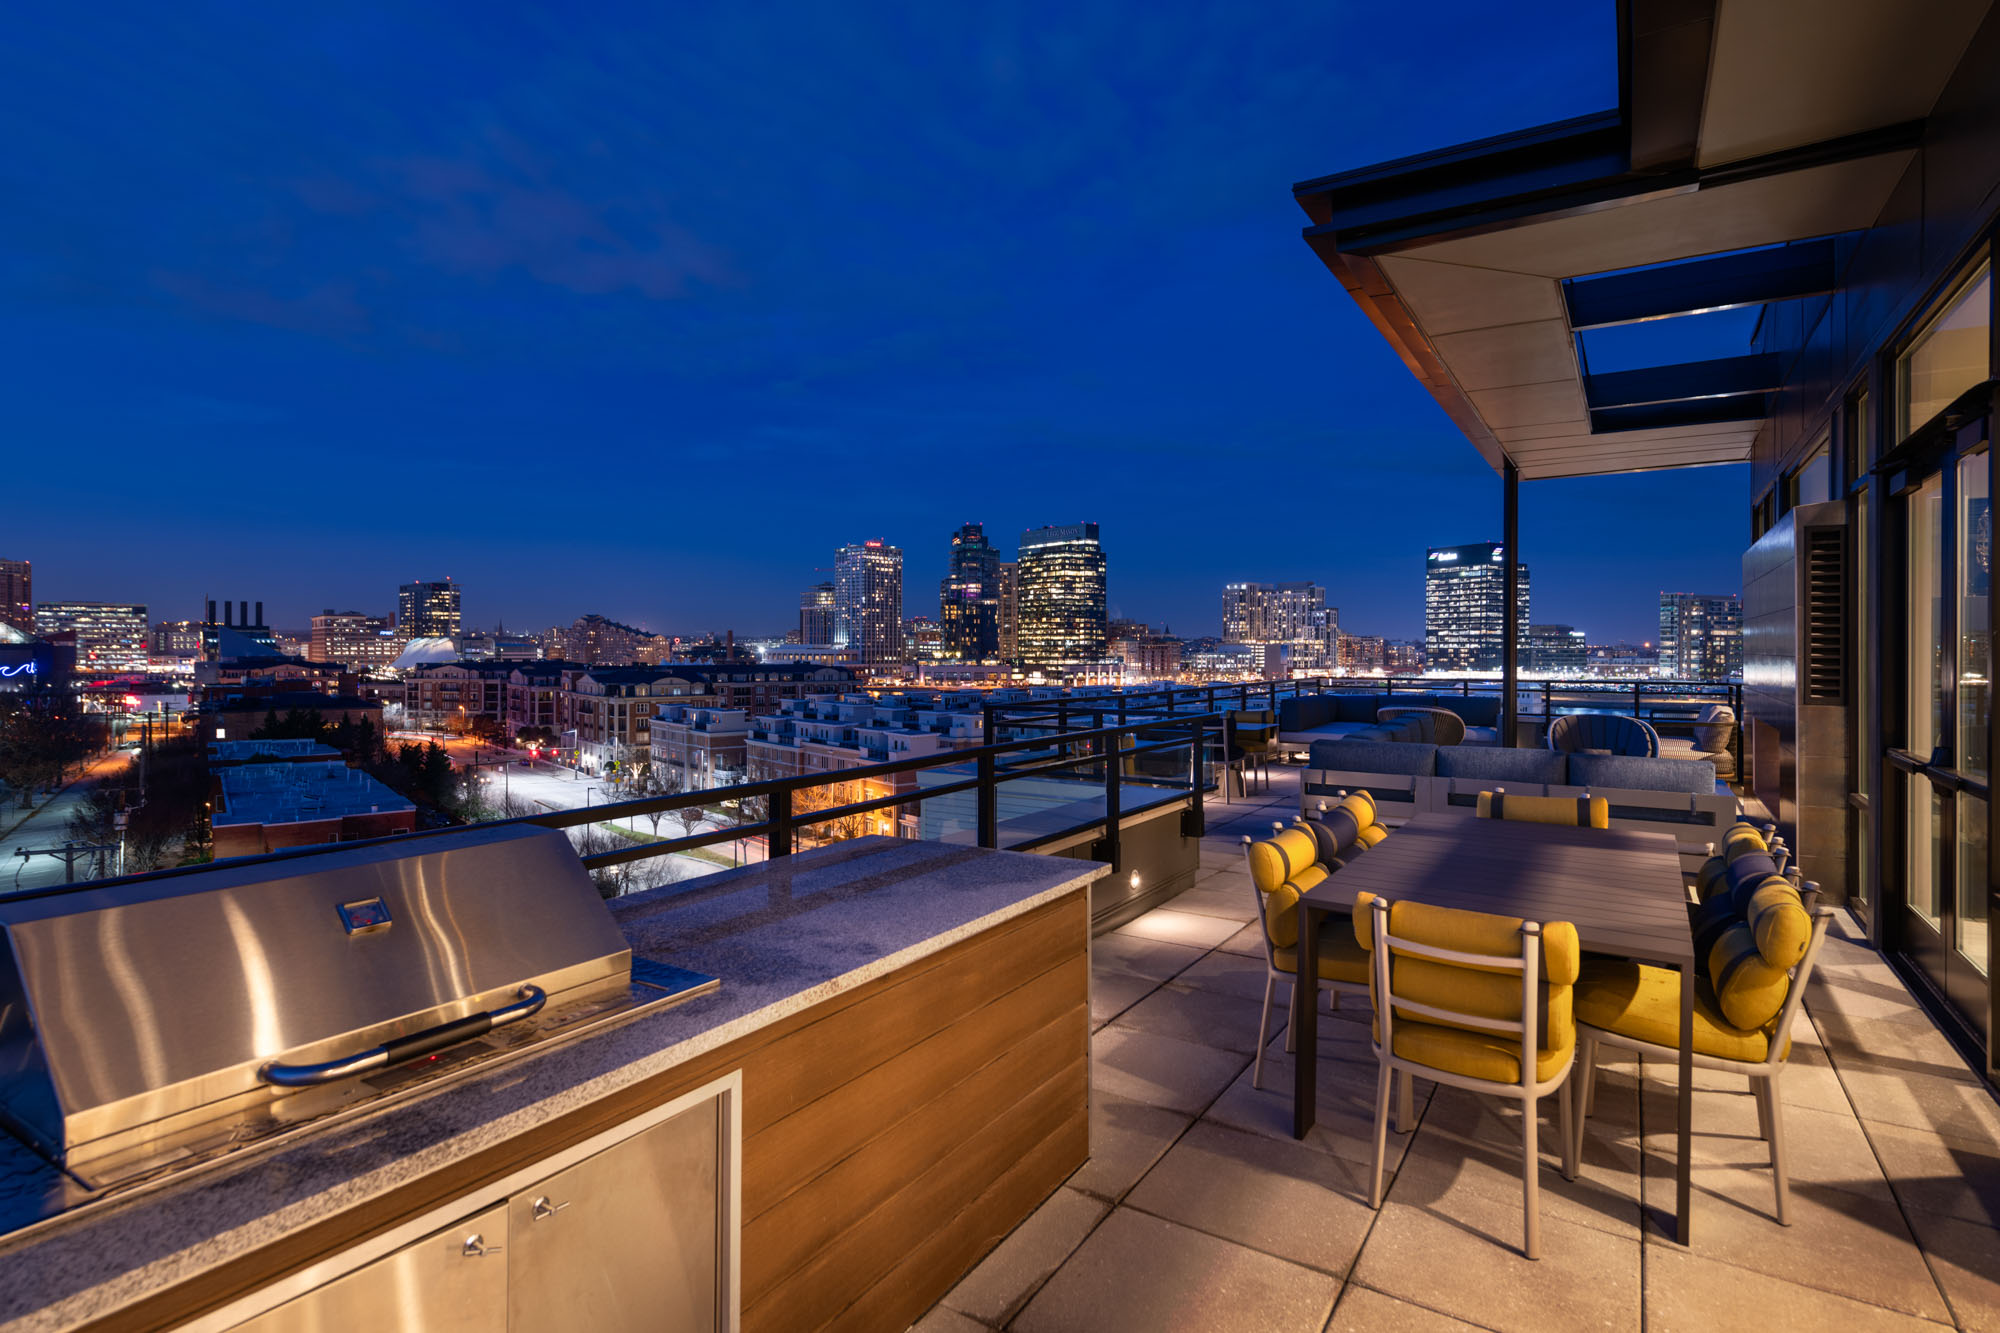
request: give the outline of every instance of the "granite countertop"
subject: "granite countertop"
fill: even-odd
[[[0,1333],[59,1330],[96,1318],[443,1167],[1071,892],[1109,872],[1097,863],[873,836],[636,895],[610,904],[636,955],[722,978],[720,990],[334,1125],[256,1154],[135,1195],[89,1203],[49,1223],[0,1241]]]

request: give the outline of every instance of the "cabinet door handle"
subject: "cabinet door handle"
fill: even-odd
[[[476,1233],[464,1239],[461,1251],[463,1257],[474,1258],[501,1253],[504,1247],[486,1244],[482,1234]]]
[[[551,1219],[571,1205],[568,1201],[557,1204],[544,1194],[533,1201],[531,1209],[531,1218],[535,1221]]]

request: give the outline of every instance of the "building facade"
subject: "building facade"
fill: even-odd
[[[1325,588],[1309,581],[1277,583],[1236,582],[1226,584],[1223,593],[1223,642],[1236,644],[1284,646],[1292,668],[1311,671],[1331,668],[1337,662],[1338,609],[1326,606]]]
[[[951,536],[948,572],[940,587],[941,656],[952,660],[983,661],[998,656],[1000,649],[1000,555],[983,533],[983,524],[967,523]]]
[[[1522,669],[1544,675],[1580,675],[1587,672],[1589,664],[1589,646],[1584,632],[1566,624],[1539,624],[1528,626],[1522,637]]]
[[[902,599],[903,559],[901,549],[873,540],[840,548],[836,556],[833,644],[857,650],[861,664],[872,666],[900,662],[904,655]]]
[[[199,658],[202,653],[202,627],[199,621],[184,620],[155,622],[150,633],[149,652],[155,658],[173,658],[190,659]]]
[[[997,602],[996,609],[996,630],[997,652],[1001,662],[1017,663],[1019,659],[1019,561],[999,561],[996,567]]]
[[[1436,672],[1493,672],[1502,669],[1505,631],[1505,581],[1504,550],[1498,542],[1427,549],[1425,570],[1426,648],[1427,669]],[[1529,571],[1524,564],[1520,565],[1515,624],[1525,628],[1530,622]]]
[[[507,686],[513,670],[511,663],[463,661],[419,667],[406,678],[404,701],[406,724],[421,731],[447,731],[454,734],[487,733],[497,737],[504,731],[507,718]]]
[[[648,631],[617,622],[597,613],[590,613],[579,617],[568,627],[551,629],[543,642],[543,652],[549,657],[595,665],[629,665],[639,663],[642,655],[657,638]]]
[[[145,671],[150,655],[151,624],[145,604],[86,602],[38,603],[34,611],[35,633],[42,637],[66,633],[75,634],[76,670],[81,673]]]
[[[1088,522],[1031,529],[1022,534],[1019,550],[1018,657],[1024,669],[1051,672],[1103,663],[1108,658],[1107,563],[1096,522]]]
[[[340,612],[330,609],[312,618],[307,656],[311,661],[338,663],[360,670],[383,670],[393,664],[404,648],[406,642],[395,630],[387,617],[374,617],[351,611]]]
[[[692,790],[707,789],[740,781],[746,770],[745,745],[751,728],[748,711],[687,704],[661,704],[648,724],[650,739],[649,757],[656,778],[667,790]]]
[[[1295,187],[1308,243],[1364,318],[1411,370],[1501,482],[1501,520],[1518,519],[1520,489],[1550,480],[1744,463],[1748,547],[1711,553],[1742,558],[1742,780],[1827,905],[1839,905],[1989,1081],[2000,1082],[2000,982],[1990,925],[2000,906],[2000,857],[1995,857],[1991,525],[2000,360],[1994,339],[1994,266],[2000,262],[2000,12],[1985,5],[1918,6],[1877,3],[1785,12],[1716,4],[1623,21],[1602,72],[1621,92],[1598,112],[1305,181]],[[1597,330],[1650,321],[1654,354],[1593,374],[1586,351]],[[1718,307],[1749,311],[1734,347],[1704,333],[1699,316]],[[1687,675],[1693,617],[1674,613],[1674,675]],[[1728,487],[1707,482],[1703,504],[1726,504]]]
[[[1659,603],[1658,670],[1667,677],[1688,680],[1725,681],[1741,676],[1743,661],[1743,604],[1740,596],[1662,592]]]
[[[32,587],[32,562],[25,559],[0,559],[0,623],[4,623],[25,635],[33,635],[36,630]]]
[[[399,586],[396,628],[406,639],[455,637],[461,632],[460,586],[448,579],[441,581],[416,581]]]
[[[835,586],[831,581],[815,584],[801,593],[797,642],[810,645],[831,645],[834,641]]]

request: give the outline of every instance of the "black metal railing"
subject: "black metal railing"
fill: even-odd
[[[972,838],[977,847],[1027,851],[1098,830],[1093,856],[1120,868],[1120,827],[1125,813],[1166,800],[1186,800],[1182,832],[1198,838],[1205,830],[1205,799],[1220,773],[1216,759],[1228,749],[1230,725],[1226,713],[1207,713],[1041,735],[887,762],[482,822],[471,827],[534,826],[563,829],[730,803],[757,816],[748,821],[600,852],[579,853],[584,866],[593,871],[733,842],[758,841],[770,858],[789,855],[813,827],[966,792],[975,793]],[[1009,782],[1073,774],[1093,800],[1075,802],[1076,817],[1003,840],[999,795]],[[968,777],[807,809],[798,796],[827,789],[857,789],[922,771],[969,768]],[[457,825],[347,842],[319,844],[227,860],[232,867],[274,863],[362,846],[400,844],[461,832],[468,826]],[[150,882],[207,868],[198,865],[164,869],[147,874],[23,890],[3,896],[10,902],[138,880]],[[1160,794],[1155,800],[1131,801],[1131,788]],[[1102,803],[1093,799],[1101,782]]]

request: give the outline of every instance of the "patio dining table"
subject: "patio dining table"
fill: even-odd
[[[1408,820],[1385,839],[1299,899],[1299,976],[1317,975],[1319,930],[1329,913],[1349,913],[1363,892],[1542,922],[1571,921],[1584,951],[1678,969],[1680,989],[1676,1209],[1678,1240],[1687,1245],[1691,1232],[1691,1176],[1692,1042],[1695,957],[1676,840],[1670,833],[1585,829],[1479,819],[1457,814],[1422,814]],[[1295,987],[1296,1038],[1294,1135],[1303,1139],[1315,1121],[1317,1010],[1315,986]]]

